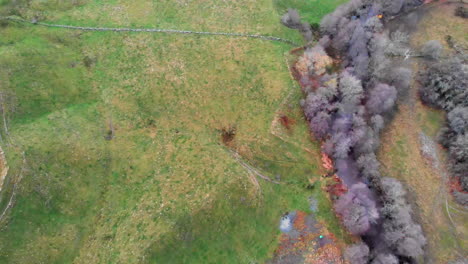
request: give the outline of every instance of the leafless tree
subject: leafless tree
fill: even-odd
[[[442,52],[443,48],[442,44],[439,41],[435,40],[431,40],[427,42],[426,42],[421,49],[421,55],[424,57],[431,59],[438,59],[440,56]]]

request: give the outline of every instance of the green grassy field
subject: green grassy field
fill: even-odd
[[[12,179],[22,171],[23,176],[14,207],[0,225],[0,263],[260,263],[271,257],[277,243],[279,218],[284,212],[295,209],[308,210],[307,197],[313,193],[321,200],[320,217],[330,223],[330,229],[340,231],[322,191],[305,189],[309,179],[319,175],[319,153],[317,144],[311,142],[298,105],[300,92],[290,79],[284,54],[292,47],[282,44],[249,39],[177,35],[70,31],[10,23],[0,25],[0,90],[15,96],[16,108],[8,113],[10,142],[2,142],[10,167],[8,184],[1,195],[0,205],[4,206],[11,191]],[[305,11],[307,20],[314,22],[340,2],[296,1],[200,1],[76,1],[74,5],[64,1],[18,1],[16,7],[2,0],[0,14],[14,14],[29,19],[35,16],[44,21],[74,25],[142,27],[258,33],[300,40],[298,33],[283,28],[279,23],[280,11],[291,5]],[[240,153],[244,161],[271,178],[280,177],[284,184],[276,185],[254,177],[234,159],[221,140],[221,130],[235,126],[236,134],[229,147]],[[290,132],[274,121],[282,113],[297,121]],[[115,130],[115,138],[106,140],[111,122]],[[21,152],[27,160],[23,164]]]
[[[327,1],[319,0],[272,0],[275,4],[277,11],[282,14],[284,12],[289,8],[293,8],[299,10],[302,18],[306,21],[313,23],[319,23],[322,17],[329,13],[333,12],[336,7],[343,3],[348,1],[344,0],[325,0]]]

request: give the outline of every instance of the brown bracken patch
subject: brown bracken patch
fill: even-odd
[[[288,130],[291,130],[292,128],[292,127],[296,122],[295,120],[285,115],[280,115],[279,118],[280,123]]]
[[[226,128],[223,128],[221,131],[222,142],[226,145],[230,145],[234,139],[236,134],[236,127],[234,126],[230,126]]]

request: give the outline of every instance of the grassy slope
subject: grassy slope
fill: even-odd
[[[383,145],[380,152],[380,159],[383,165],[384,174],[403,180],[407,184],[409,196],[418,214],[428,240],[428,250],[430,257],[437,263],[446,263],[466,250],[466,242],[462,239],[456,240],[450,222],[446,212],[444,195],[441,189],[444,185],[440,172],[434,169],[425,157],[420,154],[419,133],[422,132],[436,140],[437,133],[445,121],[443,112],[423,106],[417,98],[416,91],[417,87],[413,85],[411,94],[415,100],[415,105],[400,105],[399,111],[382,138]],[[412,37],[412,44],[415,50],[429,40],[436,39],[445,44],[445,35],[451,34],[457,42],[466,46],[468,39],[466,34],[463,30],[463,19],[452,16],[453,7],[439,7],[427,13],[420,23],[418,31]],[[457,227],[456,231],[460,238],[466,237],[467,227],[466,216],[462,213],[458,213],[450,208],[452,217]],[[414,68],[417,72],[419,64],[415,63]],[[445,55],[452,51],[446,47]],[[445,158],[440,156],[443,165]],[[437,20],[441,23],[432,23]],[[440,153],[445,152],[440,148]],[[449,201],[452,206],[457,206]]]
[[[292,86],[283,54],[289,46],[255,40],[170,35],[86,33],[18,25],[1,28],[0,51],[1,88],[16,94],[18,106],[11,118],[10,133],[15,146],[4,147],[13,174],[21,169],[20,151],[24,151],[27,160],[17,202],[0,234],[0,263],[132,263],[143,262],[168,263],[243,263],[266,260],[277,244],[277,225],[280,214],[292,209],[307,210],[307,196],[311,194],[304,187],[308,179],[318,175],[318,147],[311,143],[298,106],[299,90]],[[263,33],[299,39],[296,33],[284,29],[277,23],[279,15],[270,1],[130,1],[96,1],[78,1],[79,6],[53,1],[31,1],[30,7],[18,10],[25,17],[39,16],[50,21],[83,25],[157,27]],[[291,184],[278,186],[259,180],[259,188],[221,143],[219,129],[236,125],[237,134],[233,145],[245,159],[271,177],[280,174],[282,180]],[[298,121],[293,133],[274,127],[281,138],[271,134],[271,124],[278,112],[286,112]],[[338,226],[322,193],[315,191],[321,200],[322,216],[338,232]],[[111,118],[117,136],[111,142],[104,139]],[[322,4],[329,11],[338,1]],[[310,15],[311,20],[318,21],[320,14]],[[317,3],[311,2],[308,10]]]
[[[347,2],[346,0],[329,0],[325,1],[321,0],[273,0],[278,10],[281,14],[289,8],[294,8],[300,11],[300,14],[303,19],[312,23],[319,23],[322,17],[327,14],[332,12],[338,5],[342,3]]]

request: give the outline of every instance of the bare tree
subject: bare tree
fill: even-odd
[[[310,24],[305,22],[301,22],[301,19],[299,14],[297,10],[295,9],[288,9],[287,13],[282,16],[281,21],[282,24],[289,28],[299,30],[299,31],[307,42],[313,41],[313,37],[312,28]]]
[[[360,80],[348,72],[346,71],[341,74],[340,82],[339,83],[339,87],[342,97],[342,103],[344,104],[353,105],[357,105],[363,97],[363,88]]]
[[[395,88],[386,84],[380,83],[370,92],[369,98],[366,104],[367,109],[373,114],[383,114],[393,109],[397,98],[397,92]]]
[[[403,256],[415,258],[423,254],[423,248],[426,243],[426,240],[419,225],[414,222],[411,215],[412,213],[411,207],[407,203],[405,199],[406,192],[400,182],[392,178],[382,178],[381,185],[383,192],[384,207],[380,210],[384,218],[383,226],[384,230],[382,234],[384,241],[400,255]]]
[[[377,210],[375,201],[371,197],[371,193],[367,186],[361,182],[353,185],[349,191],[339,199],[335,206],[336,210],[343,216],[343,223],[350,232],[357,235],[363,234],[369,230],[372,223],[374,223],[379,218],[379,214]]]
[[[355,264],[366,264],[368,263],[369,255],[369,249],[367,245],[363,243],[358,243],[360,244],[355,244],[346,248],[344,255],[346,260],[350,262],[348,263]]]
[[[431,40],[427,42],[426,42],[421,49],[421,55],[424,57],[431,59],[438,59],[440,56],[442,52],[443,48],[442,44],[437,40]]]
[[[382,254],[378,254],[372,261],[371,264],[399,264],[398,258],[395,256],[391,254],[387,254],[381,253]]]

